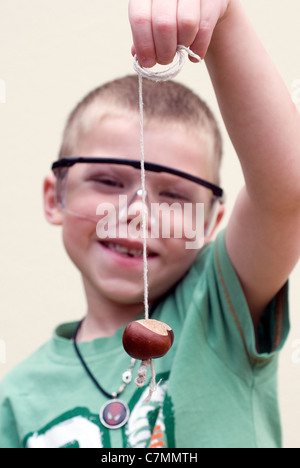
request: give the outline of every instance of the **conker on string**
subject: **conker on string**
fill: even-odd
[[[174,334],[171,328],[165,323],[152,319],[143,319],[128,324],[125,329],[123,336],[123,346],[126,352],[133,358],[143,361],[162,357],[168,352],[172,345],[174,340]]]

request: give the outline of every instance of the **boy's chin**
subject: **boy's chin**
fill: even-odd
[[[124,291],[123,293],[121,290],[120,294],[116,295],[116,293],[109,295],[110,299],[116,303],[121,305],[122,306],[130,306],[130,305],[134,306],[141,303],[141,307],[143,307],[144,297],[143,291],[142,293],[128,292]]]
[[[99,284],[97,288],[100,296],[113,303],[118,304],[121,306],[141,304],[143,307],[144,297],[144,291],[142,285],[132,284],[128,281],[124,281],[119,280],[112,283],[114,284],[107,285]]]

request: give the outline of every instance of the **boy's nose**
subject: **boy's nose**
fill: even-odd
[[[124,223],[128,223],[137,217],[142,220],[143,209],[145,209],[148,223],[148,227],[150,226],[149,221],[151,222],[151,226],[155,222],[155,218],[151,219],[151,205],[147,191],[145,193],[145,207],[143,204],[143,196],[142,189],[138,189],[131,198],[128,197],[127,205],[122,208],[119,213],[119,221]]]

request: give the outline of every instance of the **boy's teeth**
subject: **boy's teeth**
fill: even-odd
[[[141,249],[129,249],[126,247],[118,244],[110,243],[106,245],[108,246],[108,248],[122,254],[125,254],[132,257],[141,257],[143,253]]]

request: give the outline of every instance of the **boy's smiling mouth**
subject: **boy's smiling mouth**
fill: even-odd
[[[143,258],[143,248],[142,244],[129,242],[123,240],[115,241],[110,240],[106,241],[101,241],[99,242],[103,247],[116,253],[122,256],[130,258],[141,259]],[[147,247],[147,257],[149,258],[158,256],[152,251]]]

